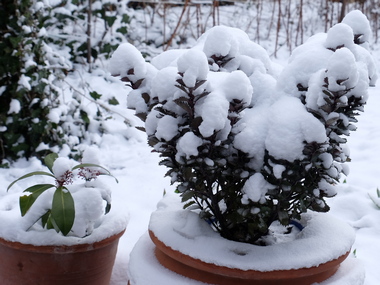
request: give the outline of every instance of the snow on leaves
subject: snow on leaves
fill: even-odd
[[[364,48],[355,44],[353,29],[347,24],[337,24],[326,35],[317,35],[295,50],[288,65],[277,79],[272,73],[271,61],[265,50],[251,41],[245,33],[239,30],[222,26],[215,27],[206,32],[190,50],[176,50],[165,52],[153,59],[151,63],[145,62],[132,45],[123,45],[114,55],[112,60],[116,64],[110,68],[116,76],[120,74],[123,81],[130,82],[133,90],[129,93],[128,104],[144,120],[149,143],[163,158],[161,164],[169,168],[168,174],[188,205],[200,208],[200,215],[225,237],[234,240],[253,243],[267,233],[269,225],[276,219],[286,226],[292,218],[300,219],[300,214],[308,210],[325,211],[330,210],[324,199],[336,195],[334,185],[346,168],[341,164],[348,160],[348,154],[341,146],[349,132],[354,129],[355,117],[365,104],[369,82],[374,78],[370,57],[364,52]]]

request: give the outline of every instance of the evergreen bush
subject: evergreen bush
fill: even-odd
[[[127,4],[97,1],[91,2],[91,10],[84,1],[59,1],[52,7],[39,0],[4,0],[1,5],[0,11],[1,15],[0,24],[1,33],[0,52],[0,165],[21,157],[42,156],[51,151],[56,151],[65,145],[74,151],[79,143],[86,137],[91,123],[107,119],[109,111],[105,116],[99,100],[103,95],[91,90],[84,81],[77,86],[68,85],[68,77],[82,72],[85,68],[90,71],[95,67],[94,62],[106,59],[120,42],[124,41],[129,19],[125,8]],[[90,113],[83,103],[89,101],[96,105],[97,112]],[[119,103],[115,98],[107,103],[115,105]],[[71,94],[65,94],[69,90]]]

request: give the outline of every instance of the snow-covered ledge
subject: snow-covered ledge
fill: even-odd
[[[297,234],[292,242],[285,242],[264,246],[259,246],[226,240],[210,228],[208,224],[199,218],[198,214],[188,210],[183,210],[181,205],[173,196],[164,198],[158,205],[158,209],[152,214],[150,222],[149,229],[157,238],[171,248],[196,259],[209,263],[230,268],[238,268],[244,270],[269,271],[278,270],[286,270],[312,267],[336,259],[350,251],[355,237],[354,230],[348,225],[329,214],[319,213],[308,213],[303,216],[301,223],[305,228]]]

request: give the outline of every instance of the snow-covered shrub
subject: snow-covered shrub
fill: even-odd
[[[328,61],[326,69],[316,72],[310,80],[308,92],[306,94],[306,105],[309,111],[312,113],[324,124],[331,148],[330,152],[336,162],[345,162],[349,154],[345,154],[340,145],[347,140],[341,135],[349,136],[350,132],[356,129],[353,123],[357,122],[356,116],[363,111],[367,98],[368,77],[360,78],[360,73],[353,54],[346,48],[342,48],[335,51]],[[361,74],[366,74],[366,72],[361,72]]]
[[[1,19],[1,29],[4,33],[0,45],[0,126],[0,163],[5,159],[14,159],[21,156],[28,157],[37,153],[41,144],[57,143],[62,135],[56,129],[56,124],[47,118],[51,108],[56,107],[58,103],[56,100],[59,94],[59,83],[65,76],[65,72],[71,68],[71,64],[47,45],[46,40],[46,31],[43,26],[44,22],[43,11],[44,6],[41,2],[30,0],[23,0],[16,3],[12,1],[5,1],[3,9],[7,11],[7,17]]]
[[[124,42],[128,31],[129,17],[126,10],[127,3],[113,0],[102,1],[72,0],[67,1],[59,0],[49,10],[49,16],[46,21],[45,26],[50,35],[50,42],[60,47],[65,49],[72,62],[81,63],[87,62],[90,63],[98,59],[108,58],[120,43]]]
[[[344,47],[350,50],[355,57],[356,62],[360,65],[363,70],[361,74],[369,79],[369,85],[374,86],[378,77],[375,63],[369,51],[365,48],[368,44],[369,36],[371,32],[367,18],[360,11],[356,10],[346,15],[343,22],[332,27],[325,33],[320,33],[311,37],[302,45],[298,47],[293,51],[288,64],[280,74],[278,82],[279,87],[288,93],[301,98],[304,102],[307,89],[308,91],[310,77],[319,70],[325,68],[329,58],[333,55],[336,50]]]
[[[85,80],[88,67],[85,61],[87,46],[87,5],[81,1],[57,1],[19,0],[15,1],[5,1],[2,7],[8,13],[0,19],[2,38],[0,45],[0,165],[21,157],[42,156],[51,151],[58,151],[63,148],[75,153],[80,142],[94,134],[102,133],[103,124],[110,116],[108,106],[118,104],[116,97],[104,96],[90,87]],[[127,30],[128,16],[125,12],[126,3],[120,3],[95,1],[92,6],[92,30],[92,59],[107,58],[120,42],[124,41],[124,35]],[[94,68],[95,77],[101,76]],[[103,81],[107,80],[103,72]],[[115,25],[119,28],[113,31]]]
[[[367,18],[360,10],[354,10],[349,13],[343,18],[342,23],[344,23],[348,25],[352,28],[354,35],[354,43],[360,45],[361,45],[367,49],[369,49],[369,43],[371,39],[372,35],[372,32],[369,20]]]
[[[325,68],[311,78],[304,100],[276,86],[276,79],[272,74],[271,62],[265,50],[251,41],[245,33],[236,29],[219,26],[211,29],[201,36],[196,45],[188,50],[171,50],[161,54],[147,63],[135,47],[129,44],[122,44],[111,58],[110,67],[111,73],[130,85],[132,89],[128,96],[128,107],[136,110],[136,115],[143,119],[149,143],[163,158],[160,164],[169,168],[167,174],[177,186],[186,207],[196,211],[227,239],[257,244],[266,234],[271,223],[278,220],[285,226],[309,209],[324,212],[330,210],[324,199],[336,195],[334,187],[344,169],[341,163],[347,160],[347,154],[342,151],[343,135],[354,129],[352,125],[355,116],[365,102],[368,79],[366,69],[356,61],[353,53],[347,47],[329,51],[332,57],[326,59]]]

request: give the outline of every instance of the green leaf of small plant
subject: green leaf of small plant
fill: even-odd
[[[48,210],[45,214],[41,216],[42,227],[48,226],[46,227],[49,229],[53,227],[49,227],[50,220],[51,210]]]
[[[41,171],[34,171],[36,172],[32,172],[27,174],[23,176],[22,176],[14,181],[8,186],[7,191],[17,182],[26,178],[31,177],[37,175],[43,175],[53,177],[55,180],[55,176],[52,174],[47,172]]]
[[[60,231],[60,230],[57,224],[51,214],[50,212],[50,216],[48,218],[47,223],[46,225],[47,229],[54,229],[58,234]]]
[[[47,155],[44,160],[45,165],[47,166],[49,170],[53,173],[53,172],[52,168],[55,161],[58,157],[58,154],[54,153],[51,153]]]
[[[70,231],[73,225],[75,217],[75,211],[74,202],[73,198],[71,194],[66,188],[62,187],[58,187],[54,194],[52,204],[51,214],[52,222],[56,224],[57,228],[62,232],[62,234],[66,236]]]
[[[44,228],[46,226],[47,229],[53,229],[57,231],[55,232],[59,232],[59,230],[56,224],[51,216],[51,210],[49,210],[43,217],[43,219],[41,217],[41,220],[46,219],[45,220],[45,222],[42,222]]]
[[[32,194],[22,196],[19,198],[19,202],[21,214],[23,216],[27,213],[30,208],[41,194],[47,190],[55,186],[51,184],[39,184],[30,187],[23,191],[25,192],[29,192]]]

